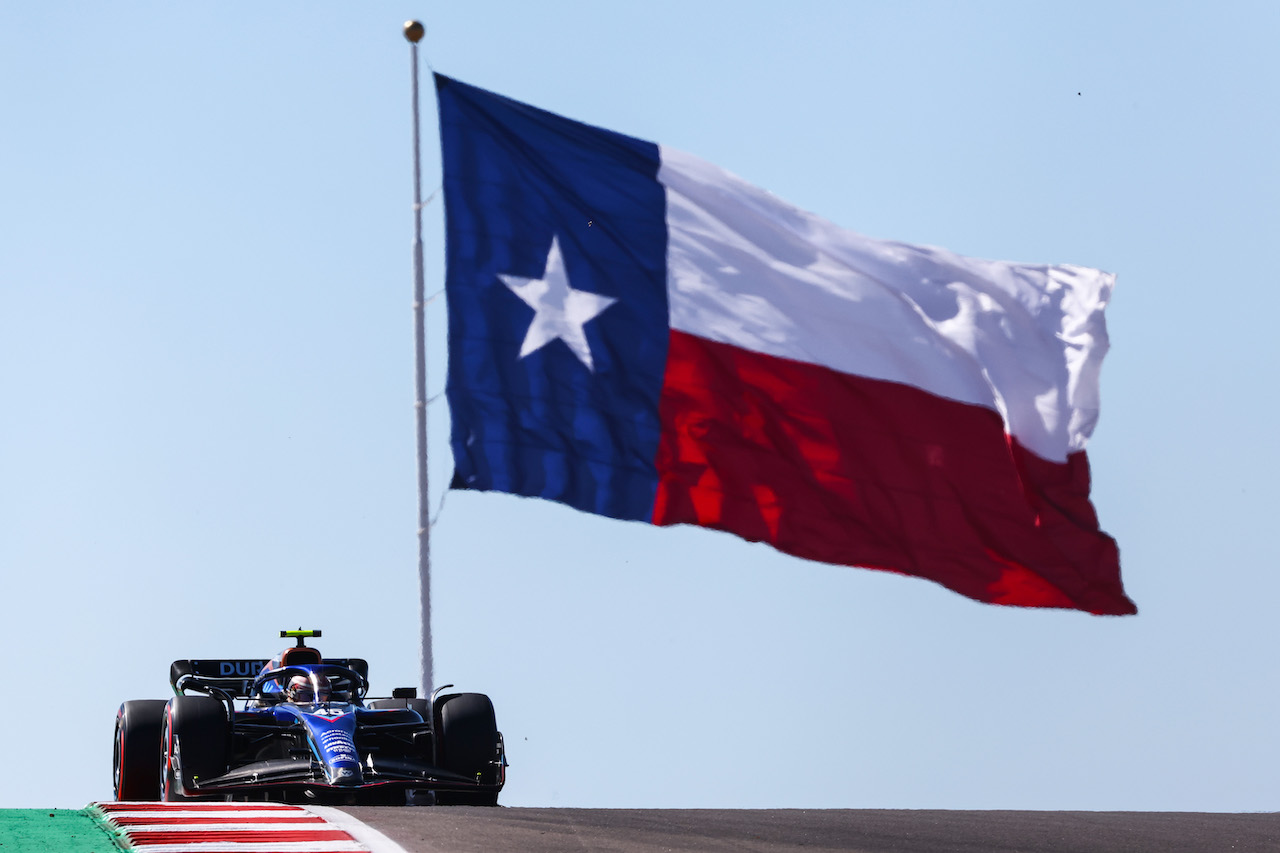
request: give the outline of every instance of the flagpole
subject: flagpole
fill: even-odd
[[[421,646],[420,653],[420,680],[423,697],[429,697],[433,689],[433,662],[431,620],[430,539],[429,487],[427,459],[426,365],[424,309],[424,274],[423,265],[418,60],[417,45],[426,31],[419,21],[409,21],[404,24],[403,32],[410,45],[412,72],[413,160],[414,192],[414,228],[413,245],[414,293],[413,304],[415,340],[415,403],[417,444],[419,565]]]

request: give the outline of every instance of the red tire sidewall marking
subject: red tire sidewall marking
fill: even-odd
[[[173,704],[171,701],[166,707],[166,714],[164,748],[164,759],[162,763],[162,800],[167,801],[172,801],[173,792],[171,789],[173,745],[173,737],[172,714]]]

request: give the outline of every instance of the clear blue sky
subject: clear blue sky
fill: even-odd
[[[697,154],[847,228],[984,257],[1093,266],[1117,273],[1100,423],[1089,448],[1100,522],[1119,541],[1126,584],[1142,613],[1126,620],[982,606],[921,580],[801,562],[717,533],[614,522],[543,502],[443,491],[450,472],[445,401],[431,404],[433,501],[444,506],[434,531],[436,679],[492,695],[510,752],[506,805],[1264,810],[1280,808],[1277,646],[1275,371],[1280,293],[1272,260],[1280,217],[1280,7],[1272,3],[1034,3],[482,2],[461,3],[3,4],[0,17],[0,645],[7,654],[0,806],[73,807],[110,796],[111,725],[121,700],[166,696],[168,663],[177,657],[270,655],[283,627],[322,627],[326,654],[368,657],[377,692],[416,681],[418,637],[412,365],[409,56],[399,25],[417,15],[429,26],[424,51],[437,70],[548,109]],[[431,394],[444,386],[444,303],[429,305]],[[427,291],[443,282],[440,200],[427,211]],[[433,104],[424,86],[424,184],[440,184]]]

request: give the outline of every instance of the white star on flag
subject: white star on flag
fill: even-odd
[[[615,298],[573,289],[569,283],[557,237],[553,237],[542,278],[534,279],[504,274],[498,276],[508,288],[536,312],[528,330],[519,355],[523,358],[557,339],[562,340],[587,368],[594,372],[592,356],[583,326],[616,302]]]

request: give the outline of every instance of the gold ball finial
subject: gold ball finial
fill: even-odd
[[[404,36],[409,41],[416,44],[421,40],[425,33],[425,27],[418,21],[417,20],[406,21],[403,27]]]

